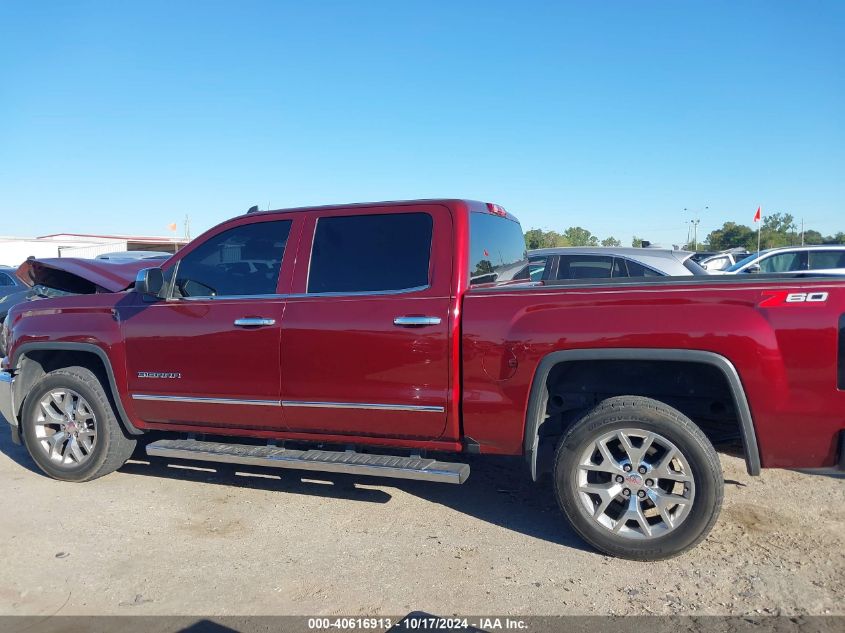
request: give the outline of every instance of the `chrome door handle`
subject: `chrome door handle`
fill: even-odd
[[[246,317],[242,318],[239,318],[234,321],[234,325],[240,327],[252,327],[271,326],[275,324],[275,319],[269,318]]]
[[[437,325],[441,323],[441,317],[423,316],[401,316],[394,318],[393,322],[395,326],[404,327],[420,327],[424,326]]]

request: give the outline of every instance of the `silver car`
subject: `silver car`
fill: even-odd
[[[566,279],[586,279],[705,275],[708,272],[691,259],[694,253],[686,251],[652,248],[590,247],[561,247],[529,251],[529,262],[528,273],[532,281],[540,281]]]
[[[768,249],[752,254],[736,263],[723,271],[713,271],[719,274],[770,273],[796,273],[809,272],[830,275],[845,275],[845,245],[824,245],[820,246],[799,246]]]

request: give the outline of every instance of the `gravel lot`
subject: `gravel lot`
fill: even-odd
[[[670,561],[646,564],[610,559],[587,548],[570,530],[554,504],[550,484],[531,485],[520,460],[472,459],[473,474],[463,487],[303,473],[250,470],[250,477],[231,469],[214,472],[171,467],[166,460],[129,463],[117,473],[86,484],[65,484],[41,476],[22,448],[12,444],[7,429],[0,429],[0,492],[4,504],[0,522],[0,614],[183,614],[187,615],[312,614],[403,614],[416,609],[444,615],[459,613],[548,614],[845,614],[845,478],[766,470],[761,478],[748,477],[740,460],[723,456],[727,490],[723,515],[708,539],[694,551]]]

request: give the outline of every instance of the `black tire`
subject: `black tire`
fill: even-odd
[[[562,438],[555,455],[554,474],[554,488],[558,503],[574,529],[583,539],[600,551],[621,558],[644,561],[660,560],[676,556],[698,544],[708,534],[718,517],[723,499],[723,477],[719,460],[713,446],[698,426],[677,410],[651,398],[621,396],[604,400],[570,427]],[[644,538],[634,538],[616,533],[590,515],[579,489],[580,460],[593,443],[610,433],[623,429],[634,429],[657,434],[672,443],[681,452],[691,471],[694,495],[682,521],[666,532]],[[613,504],[624,509],[631,498],[616,499]],[[628,479],[615,480],[628,491]],[[605,517],[605,521],[613,525],[619,523]],[[596,507],[602,502],[600,498],[595,501]]]
[[[72,366],[49,372],[35,384],[24,401],[21,417],[21,429],[28,452],[39,468],[49,476],[62,481],[75,482],[89,481],[110,473],[121,467],[132,454],[137,441],[125,432],[115,414],[108,395],[98,377],[90,370],[84,367]],[[83,462],[76,464],[57,463],[49,457],[36,433],[41,399],[50,392],[59,389],[70,389],[86,400],[96,420],[96,434],[92,449]]]

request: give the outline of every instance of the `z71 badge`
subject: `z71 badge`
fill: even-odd
[[[169,379],[181,379],[181,373],[175,372],[152,372],[140,371],[136,374],[138,378],[146,378]]]
[[[762,293],[765,298],[759,303],[759,307],[779,307],[796,304],[821,304],[827,301],[829,294],[828,292],[812,292],[808,293],[802,292],[778,291],[765,291]]]

